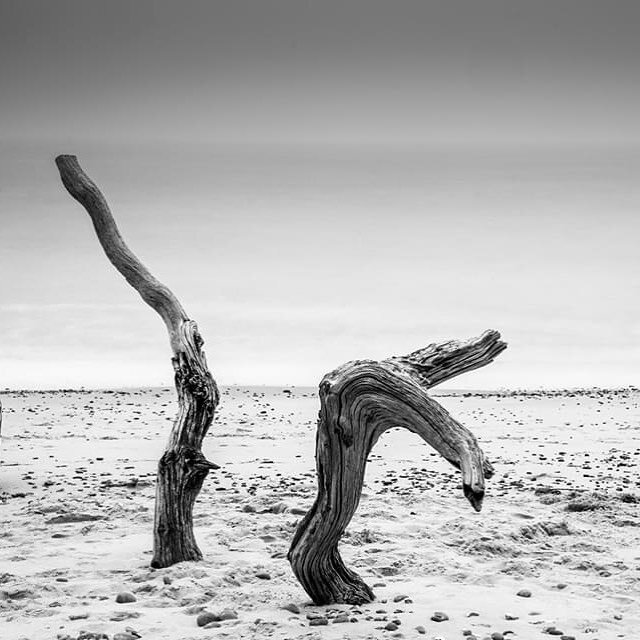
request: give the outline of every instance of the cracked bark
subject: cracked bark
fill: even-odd
[[[159,461],[157,474],[152,568],[166,567],[181,561],[199,560],[203,557],[193,534],[193,506],[209,470],[219,468],[215,464],[206,460],[201,450],[202,442],[212,422],[219,399],[218,389],[209,371],[202,346],[204,342],[194,321],[190,320],[174,294],[155,278],[128,247],[121,235],[104,197],[96,185],[82,170],[75,156],[62,154],[55,159],[62,181],[69,194],[85,208],[93,223],[97,236],[108,259],[149,306],[159,314],[167,327],[172,351],[179,410],[173,425],[165,452]]]
[[[464,494],[475,509],[480,511],[484,494],[484,480],[492,475],[493,470],[472,434],[426,393],[427,389],[457,375],[488,364],[506,347],[497,331],[487,331],[480,337],[464,342],[453,341],[430,345],[406,356],[390,358],[379,362],[367,360],[350,362],[327,374],[319,384],[320,408],[316,444],[316,461],[318,481],[318,493],[313,506],[300,522],[288,555],[292,570],[309,596],[317,605],[338,603],[359,604],[372,601],[375,595],[361,577],[345,566],[338,550],[338,543],[356,510],[360,499],[368,455],[381,434],[392,427],[404,427],[421,437],[461,472]]]

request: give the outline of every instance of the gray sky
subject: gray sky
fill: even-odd
[[[0,1],[0,76],[2,80],[2,135],[12,137],[108,140],[265,141],[299,141],[480,142],[525,141],[565,143],[638,141],[640,133],[637,114],[640,101],[640,5],[634,0],[526,0],[415,0],[349,0],[313,2],[298,0],[169,1],[157,0]]]
[[[63,191],[52,159],[58,153],[74,153],[103,190],[128,242],[158,277],[171,286],[203,330],[212,369],[221,383],[316,383],[324,372],[353,357],[378,357],[410,351],[433,340],[474,335],[490,326],[501,330],[511,346],[491,367],[459,379],[459,387],[617,385],[636,383],[640,366],[639,237],[640,175],[640,4],[635,1],[496,1],[188,2],[0,1],[0,387],[157,384],[170,381],[169,351],[162,323],[104,259],[86,214]]]

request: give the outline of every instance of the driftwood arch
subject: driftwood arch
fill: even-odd
[[[154,526],[154,546],[151,566],[158,568],[169,566],[177,562],[203,559],[193,532],[193,506],[209,470],[220,468],[215,464],[206,460],[201,450],[202,442],[212,422],[219,397],[217,386],[209,371],[202,346],[204,342],[194,321],[190,320],[175,295],[153,276],[126,244],[119,231],[105,199],[100,190],[81,168],[76,157],[72,155],[61,155],[55,159],[62,181],[69,194],[85,208],[91,218],[98,238],[109,260],[148,305],[158,313],[166,324],[173,353],[172,361],[175,373],[175,384],[178,396],[179,410],[171,431],[166,449],[158,464]]]
[[[360,499],[368,455],[382,433],[392,427],[404,427],[420,436],[454,466],[461,470],[464,494],[478,512],[481,508],[484,492],[484,480],[494,473],[472,433],[448,414],[446,410],[426,394],[427,389],[462,373],[489,364],[506,346],[497,331],[487,331],[480,337],[464,342],[453,341],[429,346],[405,356],[379,361],[356,361],[345,364],[324,377],[319,387],[320,405],[316,445],[318,492],[314,505],[299,524],[288,555],[293,571],[305,590],[316,604],[348,603],[359,604],[375,599],[372,590],[357,574],[345,566],[338,550],[338,543],[356,510]]]

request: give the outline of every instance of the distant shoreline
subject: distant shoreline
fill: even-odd
[[[507,397],[518,396],[547,396],[586,395],[607,393],[612,394],[640,392],[640,388],[633,385],[621,387],[583,387],[515,389],[435,389],[430,393],[435,396],[445,397],[450,396],[478,397],[489,396]],[[19,394],[53,394],[66,393],[87,394],[98,393],[109,394],[156,393],[175,392],[172,386],[101,388],[69,388],[47,389],[15,389],[5,388],[0,391],[0,395]],[[317,386],[275,385],[219,385],[222,393],[235,390],[288,393],[316,395],[317,391]]]

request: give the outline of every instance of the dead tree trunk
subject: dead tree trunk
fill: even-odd
[[[202,346],[203,342],[195,322],[190,320],[177,299],[170,290],[156,279],[130,250],[121,236],[104,197],[96,185],[82,170],[75,156],[61,155],[55,159],[62,181],[67,190],[89,213],[99,240],[109,260],[139,294],[162,318],[167,326],[172,350],[179,410],[172,429],[167,447],[158,465],[155,509],[153,567],[166,567],[181,561],[199,560],[203,557],[194,538],[192,513],[194,502],[210,469],[218,469],[217,465],[206,460],[201,450],[202,442],[212,422],[219,397],[218,389],[208,369]]]
[[[425,392],[428,388],[462,373],[488,364],[506,347],[497,331],[487,331],[481,337],[465,342],[449,342],[438,345],[434,344],[403,357],[396,357],[381,361],[356,361],[348,363],[324,376],[319,389],[321,407],[319,416],[316,445],[316,460],[318,479],[318,494],[314,504],[299,525],[288,555],[294,573],[315,604],[349,603],[358,604],[374,600],[373,592],[358,575],[344,566],[337,546],[359,503],[368,455],[382,433],[391,427],[404,427],[420,436],[454,466],[461,470],[464,494],[478,512],[481,508],[484,492],[484,479],[490,477],[493,471],[472,433],[454,419]]]

